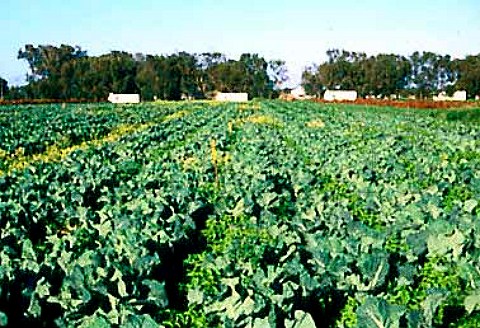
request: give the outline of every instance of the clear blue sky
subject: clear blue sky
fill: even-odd
[[[0,0],[0,76],[6,78],[11,85],[23,82],[27,67],[26,63],[16,59],[18,50],[25,44],[79,45],[91,55],[97,55],[116,50],[154,54],[166,54],[178,51],[198,52],[220,51],[235,59],[243,52],[256,52],[269,59],[286,59],[293,81],[298,82],[302,68],[310,63],[324,61],[327,48],[338,48],[375,54],[380,52],[397,53],[407,55],[416,50],[427,50],[458,57],[480,53],[480,0],[344,0],[298,0],[294,1],[278,0],[247,0],[237,1],[215,0],[176,0],[169,1],[151,0]]]

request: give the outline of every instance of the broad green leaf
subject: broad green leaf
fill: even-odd
[[[480,309],[480,293],[475,293],[466,297],[464,301],[465,309],[466,309],[468,313],[472,313],[473,311],[478,310]]]
[[[445,295],[445,293],[434,292],[430,294],[429,294],[423,303],[424,318],[425,322],[429,325],[432,325],[436,313],[439,306],[447,299],[447,295]]]
[[[478,206],[478,201],[474,199],[469,199],[471,200],[467,200],[464,204],[465,211],[469,213],[472,213],[474,209]]]
[[[128,296],[128,294],[126,290],[126,285],[124,281],[120,278],[119,278],[117,282],[117,287],[119,295],[123,298]]]
[[[147,314],[148,315],[132,315],[128,317],[128,321],[120,326],[123,328],[156,328],[160,327],[151,316]]]
[[[293,320],[290,320],[286,319],[285,322],[285,327],[288,328],[315,328],[316,326],[314,321],[312,317],[309,313],[301,311],[295,311]]]
[[[405,310],[402,307],[388,304],[385,300],[372,297],[367,297],[364,303],[357,309],[358,321],[358,328],[400,328],[400,320]]]
[[[204,297],[203,292],[199,289],[190,289],[188,292],[187,297],[189,304],[202,304]]]
[[[253,328],[271,328],[271,326],[269,322],[269,318],[267,317],[262,319],[257,318],[255,319],[253,324]]]
[[[148,299],[152,301],[159,306],[163,308],[167,307],[169,303],[168,297],[165,288],[165,283],[163,282],[159,282],[155,280],[151,280],[147,279],[142,282],[144,285],[148,286],[150,290],[148,295]]]
[[[97,315],[93,315],[93,316],[82,319],[81,324],[77,327],[82,328],[110,328],[111,326],[108,321],[104,318]]]

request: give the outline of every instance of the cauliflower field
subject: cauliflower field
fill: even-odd
[[[241,104],[204,102],[169,102],[122,106],[103,104],[15,106],[0,106],[0,326],[71,327],[380,327],[478,327],[480,311],[480,124],[468,110],[422,111],[336,104],[266,101]]]

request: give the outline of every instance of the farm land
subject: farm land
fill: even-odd
[[[260,101],[239,104],[207,102],[160,102],[137,105],[79,104],[6,105],[0,107],[0,326],[15,327],[342,327],[477,327],[480,320],[480,109],[416,109],[307,102]]]

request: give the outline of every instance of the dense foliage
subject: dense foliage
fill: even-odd
[[[1,76],[0,78],[0,101],[4,99],[4,98],[7,94],[9,89],[8,86],[8,82],[4,79]]]
[[[171,100],[208,98],[214,91],[227,92],[247,92],[251,98],[275,98],[288,80],[287,68],[283,60],[267,60],[257,54],[244,53],[236,60],[227,58],[224,54],[215,52],[194,54],[183,52],[166,55],[133,54],[123,51],[115,51],[98,56],[89,56],[85,50],[67,45],[56,46],[48,45],[26,45],[18,52],[18,59],[27,61],[30,69],[27,78],[28,85],[8,88],[6,82],[0,78],[0,96],[10,100],[28,99],[71,100],[101,101],[106,99],[109,93],[140,93],[143,100],[162,99]],[[380,54],[369,56],[365,53],[332,49],[327,51],[327,61],[306,68],[302,75],[302,84],[309,95],[322,96],[326,89],[355,89],[361,97],[415,96],[419,98],[429,98],[443,91],[450,95],[457,90],[466,90],[468,97],[472,99],[480,95],[480,55],[470,55],[463,58],[453,58],[449,55],[443,55],[430,52],[415,52],[408,56],[393,54]]]
[[[413,94],[418,98],[430,98],[443,90],[449,94],[457,90],[466,90],[469,97],[474,99],[480,92],[480,55],[474,56],[470,55],[463,59],[454,59],[449,55],[442,55],[430,52],[415,52],[409,57],[392,54],[380,54],[373,56],[368,56],[364,53],[351,52],[343,50],[334,49],[327,51],[328,61],[308,68],[302,74],[302,83],[307,91],[311,94],[321,95],[327,89],[355,89],[361,97],[372,96],[391,97],[391,95],[404,96]]]
[[[423,112],[324,104],[268,102],[241,104],[190,103],[186,102],[131,106],[89,105],[3,107],[0,122],[5,135],[0,146],[0,326],[123,327],[290,327],[473,327],[480,318],[480,240],[478,235],[480,210],[480,134],[478,123],[471,123],[461,111]],[[27,132],[15,136],[14,127]]]
[[[119,93],[140,93],[143,100],[163,99],[176,100],[183,98],[205,99],[212,91],[229,92],[247,92],[251,98],[261,97],[268,98],[275,94],[275,87],[286,79],[285,63],[278,60],[268,61],[256,54],[242,54],[238,60],[229,59],[221,53],[211,53],[193,54],[182,52],[166,55],[146,55],[138,53],[134,55],[123,51],[115,51],[99,56],[88,56],[87,52],[78,47],[63,45],[59,47],[48,45],[27,45],[18,52],[18,59],[27,61],[30,71],[27,77],[28,86],[11,88],[8,99],[52,99],[65,100],[74,99],[105,100],[110,92]]]

